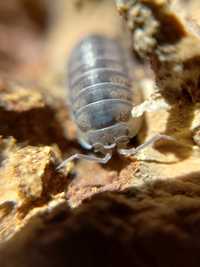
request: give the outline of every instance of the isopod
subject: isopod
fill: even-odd
[[[144,144],[136,148],[127,149],[127,145],[131,138],[137,134],[141,125],[142,117],[134,118],[130,115],[133,105],[139,104],[142,99],[140,91],[135,88],[132,91],[132,82],[128,70],[126,53],[118,41],[101,35],[90,35],[79,42],[73,50],[69,61],[68,76],[68,100],[72,117],[77,126],[78,138],[81,145],[87,149],[92,149],[96,152],[103,154],[103,157],[98,157],[91,155],[76,154],[61,163],[59,169],[70,160],[83,158],[96,161],[100,163],[107,163],[115,149],[120,154],[127,155],[134,154],[140,149],[164,136],[158,134]]]

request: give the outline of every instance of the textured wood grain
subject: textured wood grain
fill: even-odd
[[[120,13],[125,16],[132,33],[130,38],[124,18],[120,17],[116,7],[112,1],[69,0],[47,1],[31,1],[33,8],[29,9],[28,1],[18,1],[0,5],[0,14],[6,11],[7,16],[0,18],[0,36],[6,35],[8,29],[15,33],[12,37],[17,38],[17,43],[3,39],[9,45],[0,46],[0,57],[6,61],[0,64],[1,81],[0,86],[0,163],[0,265],[4,267],[47,266],[142,266],[199,266],[200,232],[200,168],[199,129],[199,110],[198,95],[199,64],[198,1],[175,1],[155,0],[127,1],[124,8],[124,1],[120,1]],[[65,86],[66,64],[71,50],[76,42],[84,35],[95,32],[117,37],[123,41],[128,49],[133,45],[136,52],[144,57],[144,62],[136,55],[131,70],[134,80],[133,86],[143,89],[145,99],[150,99],[157,89],[161,94],[161,99],[168,102],[170,109],[146,113],[143,127],[136,140],[130,144],[142,143],[158,132],[173,136],[175,141],[163,140],[143,150],[135,157],[124,158],[116,156],[105,166],[91,162],[81,161],[68,165],[64,171],[55,170],[62,159],[76,152],[87,153],[81,150],[76,138],[76,130],[70,118],[66,102]],[[23,27],[26,38],[19,34],[19,28]],[[1,56],[3,48],[7,57]],[[23,55],[23,61],[15,55]],[[13,26],[20,15],[17,26]],[[9,61],[15,57],[15,64]],[[191,77],[192,83],[185,83]],[[149,67],[151,62],[153,71]]]

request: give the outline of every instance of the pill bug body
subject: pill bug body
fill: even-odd
[[[68,75],[68,93],[70,109],[78,130],[78,138],[80,142],[85,148],[89,149],[94,148],[96,152],[125,146],[130,139],[137,134],[141,123],[141,118],[132,118],[131,113],[133,105],[138,104],[141,100],[141,96],[140,92],[132,89],[132,83],[128,73],[127,61],[125,53],[123,49],[117,41],[100,35],[92,35],[85,38],[77,44],[72,52],[69,62]]]

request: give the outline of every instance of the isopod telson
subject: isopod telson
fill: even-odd
[[[111,157],[113,150],[117,150],[119,154],[128,155],[134,154],[145,146],[150,144],[161,138],[169,138],[164,135],[157,134],[151,139],[137,148],[127,149],[127,142],[138,133],[142,121],[142,117],[134,118],[131,115],[132,106],[141,102],[141,92],[135,88],[132,91],[131,80],[128,74],[127,62],[125,53],[117,40],[108,38],[100,35],[91,35],[81,40],[73,50],[69,61],[68,80],[68,86],[69,90],[68,94],[70,107],[73,119],[77,125],[78,139],[82,146],[87,149],[94,149],[95,152],[100,152],[105,156],[97,157],[92,155],[76,154],[70,157],[59,165],[59,168],[66,164],[68,161],[81,158],[96,161],[100,163],[107,163]]]

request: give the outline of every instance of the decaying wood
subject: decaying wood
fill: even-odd
[[[0,36],[7,36],[8,29],[14,33],[12,38],[16,38],[16,42],[8,42],[7,37],[3,39],[10,45],[0,44],[0,57],[6,61],[0,64],[0,163],[0,265],[4,267],[47,266],[167,266],[199,266],[200,232],[200,194],[199,101],[199,55],[200,51],[199,32],[199,1],[173,1],[157,0],[117,1],[118,10],[112,1],[66,0],[50,1],[32,1],[16,0],[14,6],[12,1],[0,5],[0,13],[12,14],[12,19],[9,24],[5,16],[0,19]],[[135,157],[128,158],[116,156],[105,166],[91,162],[81,161],[70,164],[63,170],[55,169],[63,158],[81,150],[76,138],[76,131],[66,106],[66,63],[72,47],[82,36],[95,32],[117,37],[127,45],[132,44],[136,53],[144,58],[144,62],[135,55],[132,73],[134,78],[133,88],[138,86],[143,90],[145,99],[150,99],[156,92],[161,93],[160,99],[168,104],[168,108],[154,112],[146,112],[142,129],[138,136],[138,142],[143,143],[158,132],[174,137],[174,141],[163,140],[143,150]],[[131,31],[131,43],[128,35],[127,28]],[[23,34],[20,30],[23,24]],[[118,11],[124,18],[119,16]]]
[[[135,50],[143,57],[150,57],[156,80],[160,90],[168,100],[173,102],[175,98],[175,95],[179,96],[179,93],[188,93],[194,102],[199,101],[199,80],[200,74],[199,70],[200,60],[200,41],[200,27],[199,14],[200,2],[195,0],[191,1],[177,0],[170,1],[166,0],[147,0],[125,1],[117,1],[119,11],[123,14],[127,21],[128,26],[132,34],[132,43]]]

